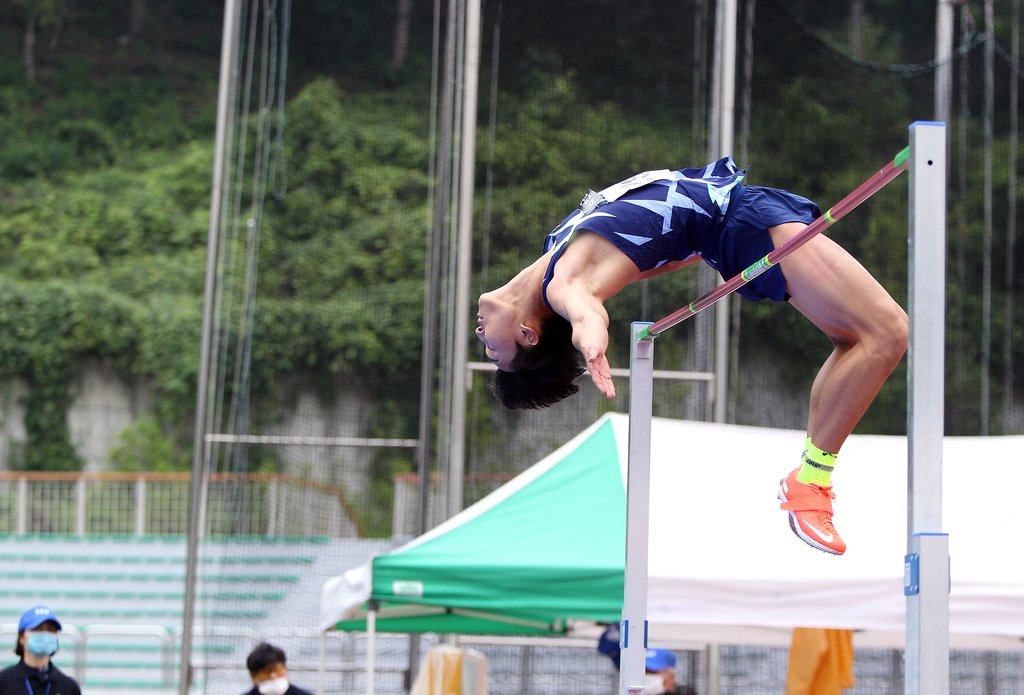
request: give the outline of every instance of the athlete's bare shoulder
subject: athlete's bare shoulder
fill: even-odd
[[[597,233],[581,230],[564,251],[554,269],[554,274],[547,290],[549,300],[555,305],[551,295],[557,295],[561,289],[574,285],[585,287],[587,292],[603,301],[619,292],[628,284],[641,278],[640,273],[634,262],[612,243]]]

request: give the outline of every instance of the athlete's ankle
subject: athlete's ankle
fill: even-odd
[[[831,475],[835,465],[836,454],[825,451],[814,445],[810,437],[807,437],[802,457],[802,464],[796,476],[798,481],[802,483],[818,485],[824,487],[831,485]]]

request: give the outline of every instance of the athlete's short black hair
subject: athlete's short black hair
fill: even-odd
[[[248,656],[246,664],[249,672],[253,676],[269,666],[286,665],[286,656],[284,651],[280,648],[266,642],[262,642],[256,646]]]
[[[573,381],[584,373],[582,357],[572,344],[572,328],[570,322],[553,312],[540,326],[538,343],[530,348],[519,346],[511,366],[513,371],[496,371],[490,386],[491,391],[508,409],[537,409],[547,407],[577,392],[579,388]]]

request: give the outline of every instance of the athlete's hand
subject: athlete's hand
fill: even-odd
[[[610,399],[615,397],[615,389],[612,382],[610,365],[607,358],[608,336],[608,316],[601,300],[591,283],[582,281],[567,282],[561,286],[561,292],[558,296],[559,305],[551,304],[556,311],[561,310],[572,326],[572,343],[584,358],[592,380],[599,391]],[[551,300],[551,284],[547,297]]]
[[[610,399],[614,398],[616,394],[614,385],[612,381],[610,365],[604,352],[594,349],[584,352],[589,373],[593,382],[600,392]]]

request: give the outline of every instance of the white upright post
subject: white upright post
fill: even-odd
[[[367,619],[366,690],[366,695],[375,695],[376,664],[376,650],[377,646],[376,639],[376,625],[377,611],[378,607],[376,601],[370,601],[368,610]]]
[[[910,126],[909,280],[908,429],[908,551],[905,561],[906,633],[905,694],[910,695],[949,695],[949,601],[950,579],[947,534],[942,531],[942,481],[944,418],[944,347],[946,216],[946,144],[945,123],[917,122]]]
[[[620,635],[620,695],[642,695],[644,689],[647,640],[647,599],[651,434],[653,383],[653,337],[639,339],[640,330],[651,324],[635,322],[631,328],[631,350],[630,373],[626,540],[624,597]]]

